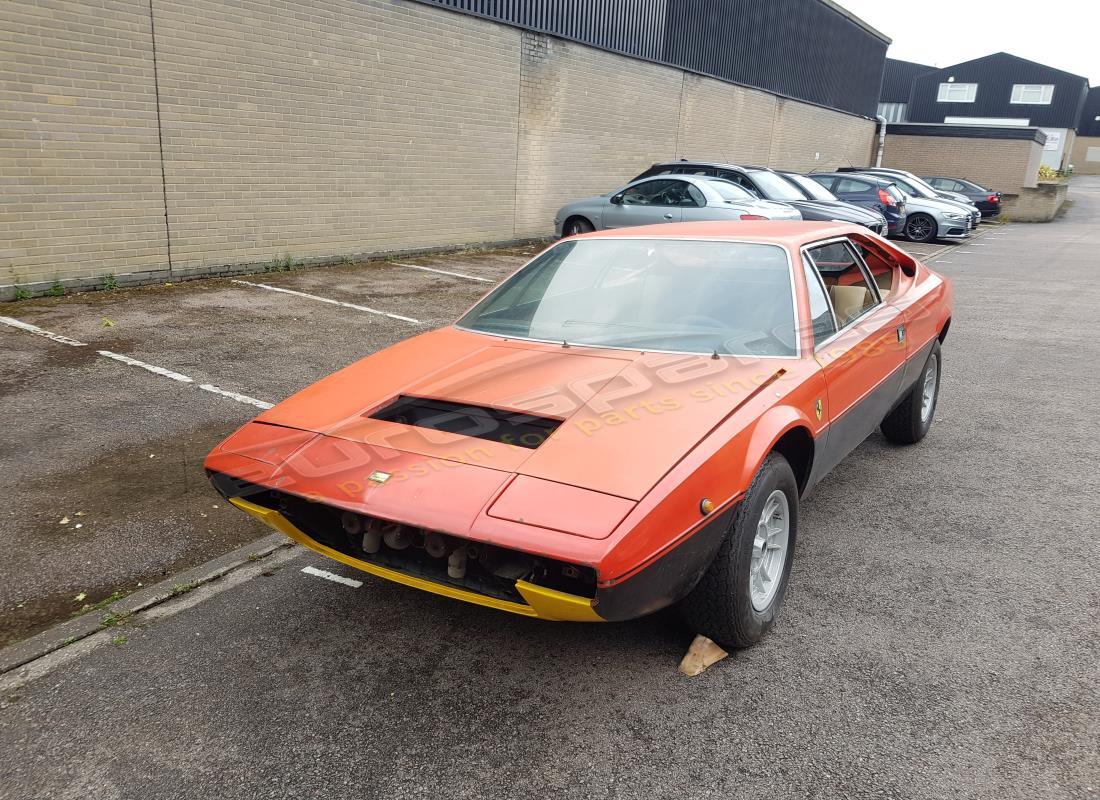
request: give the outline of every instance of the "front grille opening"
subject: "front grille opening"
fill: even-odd
[[[520,580],[575,595],[594,599],[596,592],[595,569],[469,540],[434,531],[353,513],[278,491],[255,487],[258,491],[246,494],[249,501],[277,510],[312,539],[351,557],[435,582],[518,603],[526,602],[515,588],[515,581]]]
[[[370,415],[371,419],[393,422],[535,449],[548,439],[561,424],[561,420],[521,413],[402,394],[392,402]]]

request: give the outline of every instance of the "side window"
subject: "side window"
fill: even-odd
[[[666,194],[680,182],[666,179],[657,179],[638,184],[623,193],[623,205],[670,205],[666,200]]]
[[[943,187],[951,191],[964,193],[969,189],[966,186],[958,181],[947,181],[948,186]]]
[[[852,245],[846,241],[836,241],[810,248],[808,252],[823,281],[840,327],[845,327],[878,303],[877,295]]]
[[[839,194],[860,194],[867,193],[871,187],[868,183],[848,178],[840,178],[837,182],[834,193]]]
[[[810,174],[808,177],[821,185],[828,190],[836,194],[836,189],[834,189],[836,183],[836,179],[832,177],[823,177]]]
[[[803,265],[809,300],[812,331],[815,348],[836,332],[836,323],[820,277],[809,258],[803,255]]]
[[[696,207],[702,207],[706,206],[706,200],[704,194],[695,185],[687,184],[687,190],[691,201],[692,202],[686,205],[692,205]]]
[[[748,191],[755,197],[759,197],[760,194],[750,180],[742,174],[738,172],[726,170],[719,171],[718,177],[728,180],[740,186]]]
[[[697,205],[689,190],[694,188],[689,182],[681,180],[670,181],[672,185],[659,197],[660,205],[687,207],[693,207]]]

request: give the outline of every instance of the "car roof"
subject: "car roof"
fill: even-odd
[[[893,181],[882,175],[872,173],[856,172],[813,172],[806,175],[812,178],[816,176],[865,179],[869,182],[873,184],[877,182],[883,184],[892,185]]]
[[[735,169],[765,169],[760,167],[747,166],[728,163],[703,160],[684,159],[673,161],[658,162],[652,165],[651,169],[657,167],[680,167],[694,165]]]
[[[576,238],[681,238],[770,243],[799,246],[808,242],[855,233],[866,234],[867,229],[850,223],[764,220],[758,221],[726,221],[669,223],[614,229],[583,234]]]

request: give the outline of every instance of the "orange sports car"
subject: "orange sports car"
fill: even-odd
[[[933,422],[940,381],[941,346],[952,319],[950,282],[880,237],[854,225],[804,222],[725,222],[658,225],[582,235],[558,241],[509,277],[454,324],[410,339],[356,362],[264,412],[214,449],[204,463],[214,485],[231,503],[321,554],[381,578],[494,609],[550,620],[611,621],[635,618],[676,603],[689,627],[728,648],[750,646],[771,626],[784,598],[794,552],[800,497],[877,427],[894,443],[916,443]]]

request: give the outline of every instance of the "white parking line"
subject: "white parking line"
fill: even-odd
[[[249,404],[265,410],[273,407],[272,403],[260,400],[238,393],[222,389],[210,384],[202,384],[198,388],[202,390],[220,395],[242,403]]]
[[[40,336],[50,339],[57,342],[71,346],[81,347],[88,346],[84,343],[74,339],[42,329],[34,325],[12,318],[4,316],[0,316],[0,323]]]
[[[158,375],[183,383],[193,383],[193,379],[185,375],[120,354],[105,350],[97,351],[99,355],[133,366],[141,368]]]
[[[441,274],[481,282],[492,283],[492,280],[463,273],[445,270],[419,265],[397,262],[389,262],[393,265]]]
[[[414,324],[422,324],[419,320],[409,317],[379,310],[368,307],[283,288],[265,284],[235,279],[231,282],[238,284],[286,294],[346,308],[386,317]]]
[[[315,568],[311,566],[307,566],[300,570],[304,573],[355,588],[359,588],[364,584],[360,581],[348,578],[323,570]]]
[[[132,366],[140,368],[160,376],[185,384],[194,384],[194,379],[186,375],[121,354],[106,350],[97,350],[98,355]],[[0,316],[0,323],[71,346],[87,347],[86,343],[42,329],[36,326],[8,317]],[[227,398],[265,410],[272,408],[273,404],[235,392],[222,389],[211,384],[202,384],[198,388]]]

